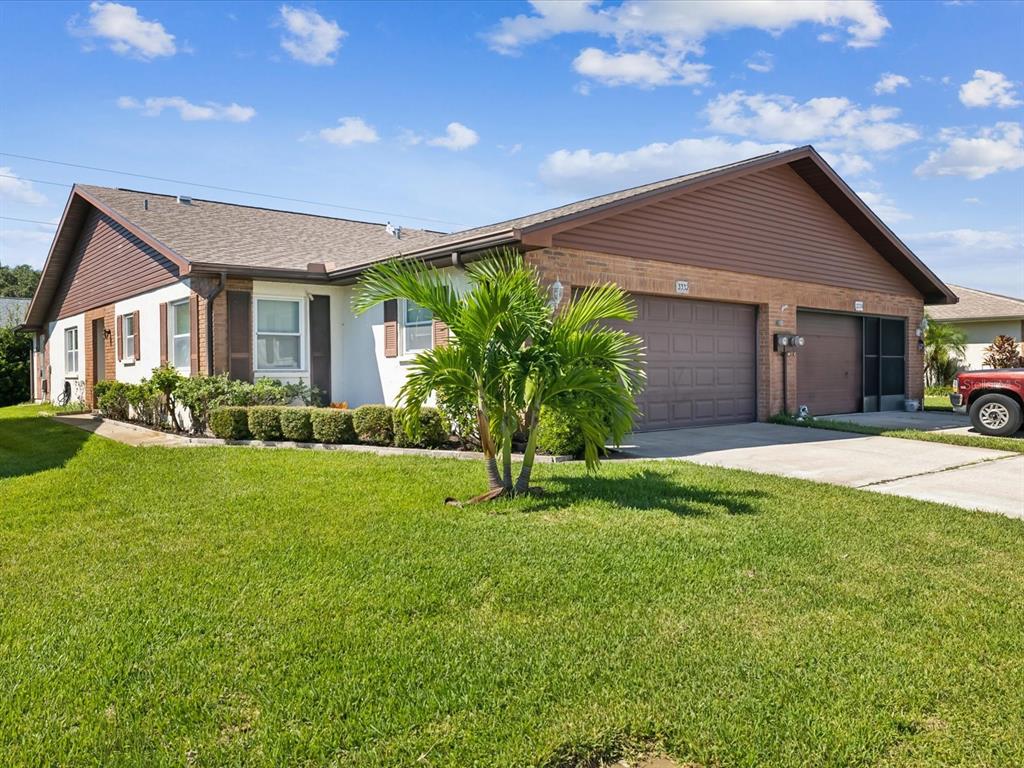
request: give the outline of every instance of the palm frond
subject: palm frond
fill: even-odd
[[[449,325],[458,317],[459,305],[456,292],[449,277],[440,270],[428,267],[420,262],[410,261],[392,261],[373,266],[362,275],[357,285],[352,304],[354,312],[358,315],[385,301],[393,299],[407,299],[431,311],[434,317]]]

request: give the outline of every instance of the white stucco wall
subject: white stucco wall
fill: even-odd
[[[137,383],[144,378],[149,378],[154,368],[160,365],[160,304],[189,298],[190,291],[187,281],[183,281],[114,303],[115,325],[121,315],[139,312],[139,354],[136,360],[116,360],[120,330],[120,326],[114,329],[115,334],[113,352],[115,359],[115,379],[127,383]],[[185,375],[189,375],[189,367],[180,370]]]
[[[285,382],[301,380],[309,384],[309,296],[314,294],[331,296],[331,402],[348,402],[349,407],[378,403],[394,404],[412,356],[401,355],[396,358],[384,357],[383,305],[377,306],[357,318],[350,307],[356,286],[331,286],[263,281],[253,281],[253,350],[255,367],[256,300],[260,298],[297,298],[303,302],[300,310],[304,329],[301,367],[294,371],[268,370],[254,370],[254,377],[274,378]],[[462,289],[467,285],[464,270],[447,268],[457,289]]]
[[[1005,320],[1001,321],[976,321],[951,323],[965,332],[967,336],[967,342],[966,355],[963,361],[963,367],[970,369],[979,369],[984,367],[982,362],[985,348],[990,345],[997,335],[1007,335],[1019,342],[1022,341],[1022,329],[1020,320]]]
[[[82,313],[48,323],[49,345],[49,398],[54,402],[62,391],[66,381],[71,382],[72,401],[84,401],[85,377],[85,315]],[[72,327],[78,328],[78,372],[66,371],[65,331]]]

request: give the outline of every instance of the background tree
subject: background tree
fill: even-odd
[[[31,298],[39,281],[41,272],[26,264],[11,267],[0,264],[0,297],[11,298]]]
[[[479,441],[485,458],[489,489],[480,499],[527,493],[536,450],[537,421],[542,407],[573,415],[584,438],[584,454],[588,468],[594,469],[607,440],[618,443],[630,429],[636,408],[634,398],[643,383],[641,339],[631,334],[602,327],[603,319],[632,320],[636,314],[627,294],[613,284],[587,288],[556,313],[537,274],[514,250],[496,250],[467,268],[470,288],[460,297],[447,275],[417,262],[388,262],[368,270],[360,280],[353,305],[359,314],[384,301],[399,299],[412,301],[431,311],[450,331],[450,343],[420,352],[411,364],[398,398],[404,425],[411,438],[417,438],[420,408],[434,392],[446,408],[470,412],[475,418]],[[517,433],[525,434],[526,446],[518,478],[513,477],[512,442]]]
[[[1012,337],[1005,335],[998,335],[991,344],[984,349],[983,365],[998,369],[1021,367],[1022,361],[1018,344]]]
[[[0,327],[0,407],[28,401],[30,395],[29,384],[30,369],[29,364],[31,349],[31,338],[26,334],[17,332],[9,327]]]
[[[949,386],[958,369],[960,361],[966,356],[966,333],[955,326],[936,322],[928,318],[924,339],[925,346],[924,355],[924,363],[926,384],[930,386]]]

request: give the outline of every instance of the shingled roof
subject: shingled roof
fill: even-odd
[[[927,311],[933,319],[940,321],[1012,319],[1024,319],[1024,300],[1017,298],[950,284],[949,286],[959,297],[959,302],[955,304],[934,306]]]
[[[197,199],[183,204],[174,196],[77,184],[76,189],[122,216],[190,263],[229,267],[306,270],[309,263],[325,263],[328,270],[349,267],[389,256],[404,247],[416,248],[437,240],[443,233],[402,227],[398,239],[382,224]]]

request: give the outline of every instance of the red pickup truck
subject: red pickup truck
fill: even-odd
[[[956,412],[968,412],[973,426],[982,434],[996,436],[1009,436],[1020,430],[1024,416],[1024,368],[968,371],[959,373],[953,383],[954,391],[949,397]]]

